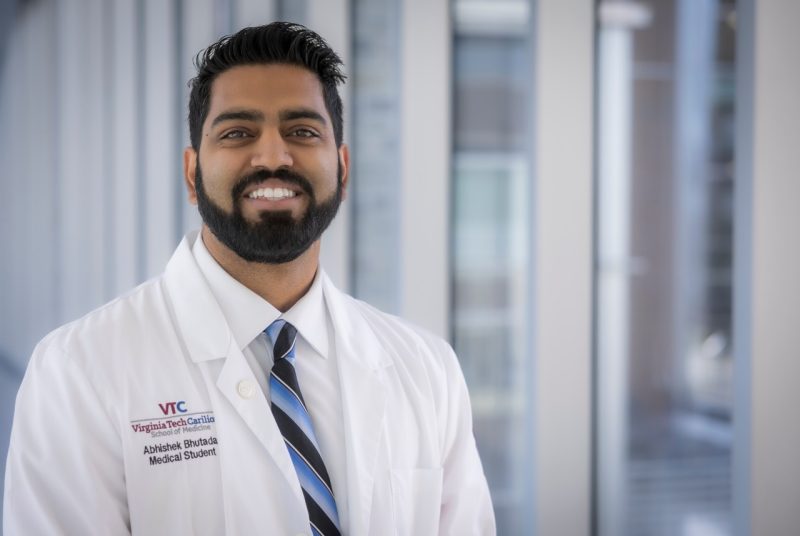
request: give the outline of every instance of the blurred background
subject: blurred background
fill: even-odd
[[[758,532],[750,504],[756,417],[750,374],[752,270],[759,234],[751,233],[754,174],[753,72],[758,70],[753,1],[721,0],[580,1],[526,0],[0,0],[0,376],[0,456],[5,460],[15,394],[34,344],[48,332],[160,272],[184,233],[200,225],[196,210],[185,201],[180,154],[187,143],[186,106],[193,56],[217,38],[244,26],[282,20],[300,22],[319,32],[346,60],[345,131],[353,159],[350,197],[324,240],[323,265],[340,287],[384,310],[409,318],[449,339],[459,357],[471,392],[476,437],[491,489],[500,535],[717,536],[752,534],[800,534],[796,511],[768,519],[776,532]],[[787,68],[777,77],[795,90],[791,117],[798,121],[799,70]],[[798,267],[797,238],[771,258]],[[781,2],[761,20],[799,14],[794,3]],[[800,506],[800,494],[783,493],[786,501]],[[788,292],[797,314],[797,284]],[[785,471],[800,476],[797,461]],[[798,49],[797,38],[779,46]],[[796,346],[783,353],[798,358]]]

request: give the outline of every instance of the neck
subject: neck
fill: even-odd
[[[217,239],[204,224],[200,236],[208,251],[225,271],[249,289],[263,298],[280,311],[284,312],[293,306],[310,288],[319,265],[320,240],[316,241],[299,257],[289,262],[281,264],[269,264],[245,261]]]

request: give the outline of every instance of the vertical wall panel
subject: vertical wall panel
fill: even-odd
[[[53,267],[58,265],[57,251],[54,245],[57,221],[55,207],[60,200],[57,194],[57,173],[53,148],[56,111],[51,89],[56,84],[55,65],[50,51],[54,45],[55,5],[49,2],[42,2],[31,7],[31,15],[26,19],[30,29],[21,35],[22,46],[28,67],[17,71],[17,75],[25,78],[22,95],[26,102],[18,108],[19,118],[11,123],[13,132],[25,132],[24,145],[16,155],[24,157],[15,161],[25,163],[25,171],[7,178],[11,187],[10,196],[4,199],[21,207],[22,232],[15,237],[21,249],[9,259],[20,267],[21,272],[10,282],[23,293],[22,298],[28,306],[17,312],[19,318],[24,318],[24,342],[19,351],[27,354],[39,335],[38,330],[42,322],[52,326],[59,320],[56,308],[52,306],[52,299],[58,292]],[[21,190],[28,192],[24,198],[17,197]]]
[[[102,131],[102,82],[100,1],[70,0],[59,3],[58,53],[60,98],[58,103],[59,114],[58,164],[61,179],[60,194],[61,235],[58,239],[63,246],[60,250],[62,318],[75,318],[103,301],[103,283],[104,271],[103,248],[104,241],[102,159],[104,149]]]
[[[0,286],[0,301],[4,306],[0,315],[0,363],[2,371],[19,371],[39,334],[38,327],[41,319],[52,322],[58,313],[51,304],[55,283],[51,267],[56,263],[57,253],[53,238],[56,222],[54,180],[53,138],[56,122],[55,110],[48,89],[55,84],[54,61],[47,53],[56,45],[53,27],[54,5],[43,2],[26,8],[8,43],[12,53],[3,61],[0,120],[2,125],[0,161],[3,165],[0,189],[0,238],[4,250]]]
[[[237,30],[244,27],[262,25],[272,21],[276,19],[277,9],[275,0],[234,0],[234,25]]]
[[[57,178],[54,153],[54,145],[57,116],[51,88],[56,87],[55,59],[52,53],[56,44],[54,3],[42,1],[25,7],[6,42],[9,55],[0,59],[0,183],[0,243],[3,253],[0,269],[0,482],[4,471],[15,396],[25,363],[34,344],[42,336],[42,325],[51,326],[56,322],[58,312],[52,301],[57,291],[54,267],[58,265],[55,235],[57,222]],[[4,492],[0,487],[0,503]]]
[[[800,418],[796,415],[800,402],[800,329],[800,240],[796,237],[800,224],[800,212],[797,207],[800,196],[800,99],[800,63],[796,58],[800,45],[797,23],[800,18],[800,3],[787,0],[772,2],[754,2],[754,38],[752,46],[754,60],[752,173],[751,226],[752,253],[750,379],[752,420],[750,429],[751,527],[751,534],[761,536],[797,534],[800,529],[800,464],[797,457],[800,448]]]
[[[733,412],[736,417],[733,422],[734,438],[732,453],[732,497],[734,536],[751,536],[751,464],[752,448],[750,437],[753,415],[751,408],[752,348],[751,324],[752,320],[752,214],[753,176],[753,107],[754,71],[754,0],[739,0],[737,8],[736,71],[735,161],[734,220],[733,320],[734,388]]]
[[[800,523],[800,464],[796,458],[800,445],[800,421],[795,414],[800,401],[797,379],[800,375],[800,332],[797,328],[800,315],[800,244],[795,235],[800,223],[797,201],[800,197],[798,142],[800,138],[800,66],[794,56],[800,45],[800,36],[794,26],[800,15],[800,4],[793,2],[760,2],[744,0],[737,3],[736,201],[734,295],[735,408],[734,481],[735,532],[736,536],[766,536],[796,534]]]
[[[59,290],[60,317],[76,316],[82,308],[80,293],[85,291],[87,280],[79,277],[85,273],[81,269],[87,245],[80,240],[83,211],[70,211],[69,206],[75,206],[81,189],[74,178],[81,161],[79,137],[71,135],[70,126],[78,123],[80,116],[81,88],[77,87],[81,77],[79,72],[80,44],[77,39],[82,35],[78,4],[79,0],[56,2],[58,7],[56,35],[57,73],[57,85],[60,89],[57,102],[57,135],[55,151],[57,157],[59,206],[57,212],[59,217],[58,228],[59,233],[54,242],[59,255]]]
[[[539,0],[536,5],[535,28],[535,92],[534,145],[536,185],[534,199],[535,319],[534,324],[535,364],[534,391],[535,453],[535,535],[586,536],[590,529],[590,501],[592,326],[593,185],[593,54],[594,2],[587,0]]]
[[[234,28],[234,15],[235,5],[234,0],[214,0],[214,11],[213,20],[215,32],[220,35],[226,35],[232,33]]]
[[[9,128],[0,128],[0,161],[5,162],[0,180],[0,243],[8,251],[14,247],[12,227],[13,215],[11,211],[13,206],[9,201],[13,192],[13,177],[18,175],[18,160],[11,158],[12,153],[11,142],[13,137]],[[7,43],[8,56],[0,59],[0,125],[11,125],[13,120],[15,85],[11,75],[15,70],[15,58],[19,57],[15,52],[14,42],[19,30],[15,29]],[[0,355],[0,359],[11,361],[10,349],[6,347],[12,340],[12,329],[11,322],[14,315],[12,309],[12,287],[10,283],[13,272],[13,262],[0,262],[0,301],[9,304],[0,308],[0,342]]]
[[[350,106],[346,106],[345,138],[350,140],[351,158],[349,201],[351,208],[351,261],[350,276],[353,295],[387,312],[395,314],[399,312],[400,240],[399,217],[400,168],[400,86],[399,57],[401,22],[399,18],[402,0],[355,0],[351,3],[352,17],[352,54],[347,66]]]
[[[449,192],[451,132],[450,104],[451,54],[450,5],[446,0],[406,0],[403,4],[402,19],[401,96],[401,188],[401,253],[402,265],[401,288],[401,315],[445,338],[449,332],[448,312],[450,303],[448,278],[449,234]]]
[[[107,64],[105,60],[106,48],[104,38],[104,10],[108,7],[104,0],[84,0],[81,13],[86,25],[84,29],[85,47],[82,60],[83,94],[85,105],[80,124],[68,126],[72,136],[78,136],[83,144],[83,188],[79,193],[84,207],[90,207],[90,220],[85,223],[83,237],[90,245],[88,263],[92,298],[95,302],[86,304],[88,308],[94,307],[107,300],[106,287],[106,247],[107,220],[108,182],[104,174],[109,148],[106,142],[105,119],[107,92],[105,85]]]
[[[597,258],[598,262],[596,319],[597,331],[596,347],[598,395],[596,401],[602,429],[598,435],[597,449],[600,462],[596,468],[598,500],[598,530],[603,535],[623,535],[628,518],[626,464],[630,431],[628,426],[629,408],[627,385],[630,369],[629,323],[630,319],[630,273],[628,267],[631,258],[630,211],[632,182],[630,156],[632,141],[632,96],[633,38],[631,27],[607,25],[600,30],[598,72],[605,75],[598,78],[598,136],[597,145],[598,179]]]
[[[0,341],[3,345],[2,352],[8,354],[7,359],[22,362],[15,353],[22,342],[14,336],[24,332],[25,310],[20,311],[18,306],[25,303],[24,289],[22,285],[13,284],[24,276],[24,260],[25,245],[31,238],[24,233],[23,218],[26,204],[29,200],[27,184],[28,169],[27,162],[21,158],[14,158],[14,155],[25,154],[25,143],[29,122],[24,119],[28,112],[25,108],[25,92],[18,78],[23,71],[21,67],[29,59],[22,45],[24,39],[11,39],[11,49],[15,54],[7,58],[3,75],[3,125],[14,125],[16,129],[3,129],[2,146],[4,167],[0,202],[3,208],[0,212],[0,231],[5,250],[12,252],[0,265],[2,270],[2,291],[0,298],[4,302],[16,306],[3,308],[2,322],[0,326],[3,336]],[[20,27],[15,33],[15,37],[25,35]]]
[[[276,4],[277,12],[276,16],[277,20],[293,22],[313,27],[309,22],[309,3],[323,4],[326,0],[277,0]]]
[[[139,137],[136,130],[139,108],[138,81],[140,77],[138,60],[139,30],[135,1],[131,0],[114,0],[109,6],[112,32],[108,42],[111,67],[109,94],[111,114],[108,133],[110,162],[108,182],[111,189],[109,197],[113,210],[108,223],[109,233],[112,237],[109,255],[113,278],[109,291],[111,297],[132,287],[139,281],[138,254],[139,235],[142,231],[137,218],[139,198],[137,194],[142,180],[143,164],[140,159]]]
[[[174,182],[182,180],[175,163],[182,157],[175,153],[177,131],[175,119],[176,113],[176,100],[175,73],[178,68],[174,55],[176,19],[175,3],[158,0],[144,0],[144,39],[140,53],[145,54],[144,89],[143,131],[144,155],[143,175],[138,179],[144,190],[144,210],[140,213],[144,220],[140,223],[146,237],[144,256],[144,277],[151,277],[162,272],[176,245],[178,231],[175,227],[176,187]]]

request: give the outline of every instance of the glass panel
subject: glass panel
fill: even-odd
[[[601,2],[599,11],[598,104],[598,239],[596,324],[597,328],[598,418],[597,514],[601,536],[638,535],[731,535],[731,433],[732,405],[731,304],[735,5],[733,0],[660,0],[647,3]]]
[[[356,296],[387,312],[399,314],[400,298],[399,288],[400,274],[399,242],[400,156],[400,113],[399,34],[399,17],[400,5],[398,0],[354,0],[353,11],[354,44],[353,65],[350,81],[353,99],[353,153],[351,190],[353,206],[353,264],[352,287]]]
[[[454,2],[454,144],[453,167],[453,263],[453,341],[469,386],[472,398],[476,438],[493,497],[499,534],[529,534],[531,506],[531,483],[524,480],[531,450],[528,379],[530,375],[529,312],[529,227],[530,167],[526,150],[530,146],[526,120],[529,116],[531,51],[528,36],[529,4],[525,1],[482,2],[459,0]]]

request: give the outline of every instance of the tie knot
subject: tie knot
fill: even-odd
[[[282,319],[278,319],[268,326],[265,330],[273,344],[273,353],[275,362],[285,357],[294,357],[294,348],[297,335],[297,329],[291,324]]]

